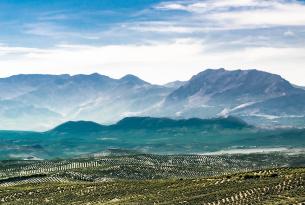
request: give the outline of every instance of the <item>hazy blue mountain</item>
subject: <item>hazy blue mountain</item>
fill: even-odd
[[[116,86],[116,80],[112,79],[108,77],[97,74],[90,75],[80,75],[59,77],[55,76],[51,76],[47,78],[45,83],[43,83],[36,87],[36,89],[32,91],[19,96],[16,100],[29,103],[29,102],[37,106],[45,107],[63,114],[66,115],[77,105],[82,104],[91,99],[95,97],[103,94],[109,90]]]
[[[73,76],[67,75],[18,75],[7,78],[0,79],[0,113],[1,129],[7,129],[30,130],[45,129],[49,128],[64,121],[73,120],[90,120],[100,122],[115,122],[127,116],[139,115],[142,112],[160,102],[174,88],[168,88],[156,85],[152,85],[132,75],[127,75],[120,79],[113,79],[96,73],[89,75],[77,75]],[[14,116],[16,123],[10,121],[10,116]],[[8,106],[4,106],[8,101],[13,102]],[[45,118],[39,118],[42,114]]]
[[[194,76],[184,85],[171,93],[167,98],[168,101],[175,101],[184,100],[197,97],[198,98],[202,97],[207,102],[215,102],[223,104],[227,104],[238,105],[246,102],[262,100],[285,95],[298,93],[301,91],[294,87],[287,81],[280,77],[280,76],[256,70],[242,70],[228,71],[224,69],[220,69],[216,70],[208,69]]]
[[[259,116],[265,120],[270,118],[270,114],[278,118],[299,116],[304,116],[305,112],[304,108],[305,94],[304,90],[297,88],[284,79],[280,76],[269,73],[256,70],[240,70],[228,71],[224,69],[220,69],[216,70],[208,69],[194,76],[186,83],[167,96],[164,105],[164,113],[169,116],[175,117],[199,117],[203,118],[210,117],[232,115],[236,115],[240,117],[246,116],[247,121],[251,115],[256,118]],[[271,120],[269,124],[274,124]]]
[[[15,129],[24,130],[28,130],[37,129],[41,130],[46,129],[55,121],[62,118],[61,115],[47,108],[34,106],[34,105],[14,100],[0,100],[0,124],[2,129],[11,130],[17,130]],[[32,126],[31,122],[35,123],[35,126]]]
[[[0,79],[0,129],[29,130],[46,130],[65,121],[87,120],[105,124],[112,124],[126,117],[135,116],[167,117],[180,119],[187,118],[213,118],[219,116],[235,115],[249,122],[259,125],[291,125],[304,126],[305,108],[304,110],[305,91],[291,84],[280,76],[256,70],[242,70],[228,71],[224,69],[208,69],[194,76],[187,82],[175,81],[165,85],[153,85],[133,75],[127,75],[119,79],[115,79],[96,73],[89,75],[17,75]]]
[[[305,146],[305,129],[262,129],[251,126],[239,119],[234,117],[208,119],[204,120],[195,118],[191,119],[176,120],[165,118],[137,117],[130,117],[123,119],[117,123],[112,125],[101,125],[94,122],[85,121],[67,122],[60,125],[46,132],[34,132],[0,131],[0,159],[19,158],[25,159],[32,158],[56,158],[75,157],[81,155],[96,153],[103,153],[110,149],[114,149],[131,150],[152,153],[163,154],[184,153],[200,153],[230,149],[240,148],[245,149],[254,147],[257,149],[285,147],[288,148],[301,148]]]

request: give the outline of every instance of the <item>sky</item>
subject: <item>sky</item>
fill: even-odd
[[[177,80],[187,80],[193,75],[208,68],[225,68],[229,70],[242,69],[256,69],[279,74],[284,78],[297,85],[305,85],[305,2],[294,0],[149,0],[52,0],[45,1],[37,0],[0,0],[0,76],[5,77],[17,74],[41,73],[46,74],[81,74],[99,73],[115,78],[119,78],[127,74],[133,74],[151,83],[162,84]]]

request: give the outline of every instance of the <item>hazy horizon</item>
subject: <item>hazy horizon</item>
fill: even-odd
[[[187,80],[194,74],[200,72],[204,68],[249,69],[253,68],[277,74],[294,84],[304,86],[305,66],[305,6],[304,1],[292,0],[274,0],[270,1],[258,0],[233,1],[223,0],[196,0],[184,1],[176,0],[172,1],[162,0],[136,1],[128,0],[124,1],[116,0],[110,2],[106,0],[96,1],[71,0],[63,1],[55,0],[42,3],[36,0],[18,1],[2,0],[0,4],[1,13],[0,22],[2,29],[0,36],[0,76],[4,77],[16,74],[59,74],[63,73],[74,74],[88,74],[97,72],[115,78],[119,78],[127,74],[133,74],[146,81],[156,84],[163,84],[176,80]]]

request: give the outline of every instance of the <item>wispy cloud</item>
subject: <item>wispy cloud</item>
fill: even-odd
[[[152,21],[150,22],[139,22],[129,23],[124,27],[130,30],[142,32],[146,32],[165,33],[170,33],[168,34],[175,33],[190,34],[190,33],[207,31],[207,29],[206,28],[202,28],[192,25],[178,25],[180,24],[176,22]]]
[[[212,20],[223,24],[227,24],[237,28],[250,27],[260,27],[283,26],[305,26],[305,5],[301,4],[293,3],[286,3],[274,2],[274,4],[270,4],[270,7],[262,8],[258,8],[246,10],[234,11],[218,12],[213,14],[208,17]]]
[[[23,33],[28,34],[34,35],[62,39],[66,39],[67,37],[71,38],[71,37],[84,39],[93,40],[99,39],[99,33],[90,33],[90,31],[86,32],[74,31],[64,26],[61,26],[57,24],[50,22],[40,22],[38,23],[25,24]]]
[[[188,18],[201,22],[203,27],[207,25],[210,27],[212,25],[226,29],[230,28],[233,29],[265,27],[278,26],[305,26],[305,6],[303,3],[296,1],[270,0],[245,0],[241,1],[237,0],[215,0],[209,1],[178,1],[175,3],[171,2],[167,2],[159,4],[155,8],[160,10],[173,11],[177,10],[189,12],[192,15]]]
[[[189,1],[183,1],[165,2],[161,3],[155,7],[156,9],[167,10],[181,10],[185,11],[190,12],[202,13],[210,11],[223,11],[233,9],[265,8],[268,7],[274,3],[274,0],[269,1],[261,0],[223,0],[191,0]]]

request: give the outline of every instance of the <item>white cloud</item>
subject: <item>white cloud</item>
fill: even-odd
[[[187,7],[182,4],[176,3],[168,3],[164,4],[161,4],[156,6],[155,8],[159,9],[170,10],[187,10]]]
[[[193,39],[179,39],[175,41],[167,43],[163,42],[146,44],[132,45],[85,46],[79,45],[60,45],[51,49],[40,49],[0,46],[0,51],[3,54],[12,54],[15,58],[8,58],[5,56],[0,56],[0,75],[6,76],[18,73],[48,73],[57,74],[68,73],[73,74],[98,72],[113,77],[118,78],[128,73],[134,74],[150,82],[157,83],[163,83],[176,80],[187,80],[193,75],[201,71],[206,68],[215,68],[224,67],[228,69],[250,69],[255,68],[279,74],[296,84],[304,85],[303,75],[305,77],[305,48],[288,47],[253,47],[236,49],[228,51],[210,51],[213,45]]]
[[[100,38],[99,33],[92,33],[86,32],[72,31],[67,28],[63,26],[60,26],[56,24],[48,22],[42,22],[38,23],[25,24],[23,33],[32,35],[48,37],[60,39],[65,38],[68,36],[70,38],[78,38],[91,40],[95,40]]]
[[[140,32],[145,32],[164,33],[169,33],[186,34],[190,34],[196,32],[203,32],[208,30],[205,28],[196,27],[192,26],[184,25],[179,25],[178,23],[174,22],[162,22],[155,21],[157,22],[141,22],[125,24],[124,27],[128,29],[129,30]]]
[[[276,3],[272,7],[268,8],[259,9],[248,11],[248,10],[220,12],[208,16],[212,20],[224,23],[234,27],[240,27],[253,26],[257,27],[262,26],[260,27],[277,26],[301,26],[305,25],[305,5],[295,4],[283,4]]]
[[[295,36],[295,33],[289,30],[287,31],[285,31],[283,35],[288,37],[292,37]]]
[[[161,3],[155,7],[156,9],[165,10],[183,10],[189,12],[196,12],[200,13],[208,11],[222,10],[226,10],[229,8],[235,7],[239,8],[248,7],[266,7],[264,6],[271,4],[269,3],[273,1],[255,0],[204,0],[206,1],[200,0],[196,0],[198,1],[176,1],[176,3],[169,2]]]
[[[155,7],[156,9],[165,10],[181,10],[189,12],[193,12],[202,13],[207,11],[222,10],[226,10],[231,7],[236,7],[240,8],[245,7],[261,7],[265,6],[271,1],[257,0],[204,0],[206,1],[200,0],[196,0],[198,1],[178,1],[175,3],[169,2],[161,3]]]
[[[209,1],[210,6],[217,7],[215,8],[224,7],[247,7],[252,6],[250,7],[257,6],[264,6],[269,3],[273,1],[271,0],[267,0],[269,1],[263,0],[215,0],[213,1]]]
[[[201,27],[211,26],[212,23],[216,27],[221,27],[225,29],[231,28],[232,29],[265,27],[278,26],[305,26],[305,5],[297,1],[269,0],[213,0],[201,1],[188,1],[187,3],[179,1],[176,3],[162,3],[155,7],[156,9],[167,10],[182,10],[192,14],[189,20],[195,21],[195,20],[202,23]]]

